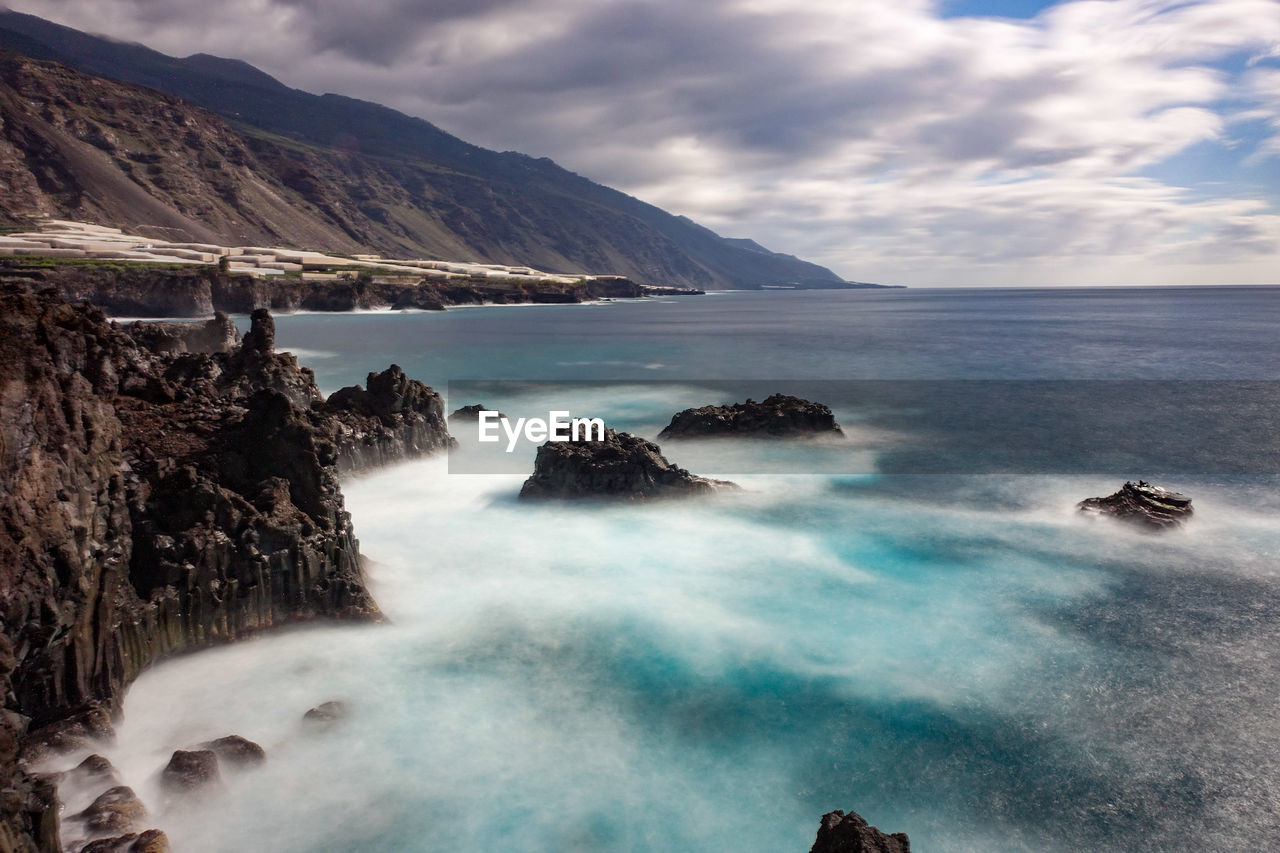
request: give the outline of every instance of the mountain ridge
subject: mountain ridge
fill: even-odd
[[[450,135],[429,122],[371,102],[334,94],[315,95],[292,88],[245,62],[197,53],[179,60],[141,45],[113,42],[14,11],[0,11],[0,46],[37,60],[57,62],[84,75],[152,89],[213,113],[253,156],[246,167],[286,205],[301,204],[307,223],[267,230],[264,236],[299,243],[292,232],[309,239],[324,231],[336,237],[332,250],[424,254],[536,265],[553,272],[619,273],[643,282],[720,289],[777,285],[831,287],[853,286],[825,267],[723,237],[705,227],[569,171],[549,159],[480,148]],[[251,221],[254,212],[230,205]],[[143,223],[114,221],[104,224],[136,226]]]

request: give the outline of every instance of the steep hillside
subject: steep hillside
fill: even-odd
[[[27,15],[0,11],[0,46],[28,56],[6,61],[0,104],[5,122],[0,148],[0,177],[15,189],[0,205],[2,215],[44,211],[136,228],[152,224],[189,233],[192,239],[265,242],[530,264],[555,272],[615,272],[643,282],[717,288],[771,285],[840,286],[841,278],[822,267],[742,241],[728,240],[703,227],[562,169],[550,160],[490,151],[465,143],[424,121],[369,102],[293,90],[245,63],[200,54],[179,60],[142,47],[94,37]],[[32,61],[29,56],[61,63],[84,74]],[[136,84],[109,83],[83,74]]]

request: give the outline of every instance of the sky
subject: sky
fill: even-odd
[[[199,52],[244,59],[294,87],[366,98],[406,111],[480,146],[550,157],[568,169],[734,236],[825,264],[850,280],[915,285],[1163,284],[1280,283],[1280,0],[679,0],[27,0],[13,0],[11,8],[181,56]]]

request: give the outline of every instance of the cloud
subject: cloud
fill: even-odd
[[[722,230],[832,265],[851,279],[1021,281],[1028,275],[1068,280],[1074,275],[1160,279],[1264,277],[1280,265],[1280,227],[1263,188],[1220,198],[1141,175],[1196,145],[1216,145],[1222,170],[1280,154],[1280,0],[1078,0],[1050,7],[1032,20],[940,17],[936,2],[853,0],[621,0],[588,4],[570,0],[368,0],[356,6],[334,0],[233,0],[219,5],[149,0],[30,0],[22,9],[76,26],[145,42],[171,53],[209,52],[243,58],[302,88],[362,96],[414,113],[481,145],[553,157],[564,166]],[[1260,121],[1272,132],[1253,150],[1232,149],[1234,127]]]

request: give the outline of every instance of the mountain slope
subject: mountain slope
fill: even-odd
[[[166,221],[165,228],[189,228],[193,239],[290,243],[392,254],[411,253],[532,265],[558,272],[618,272],[649,283],[677,283],[704,288],[757,287],[772,284],[839,287],[841,279],[827,268],[727,239],[685,218],[674,215],[570,172],[547,160],[472,146],[421,120],[366,101],[293,90],[244,62],[197,54],[180,60],[140,46],[95,37],[29,15],[0,11],[0,47],[58,62],[88,74],[157,89],[207,109],[226,121],[149,92],[165,109],[190,111],[192,137],[184,129],[182,145],[175,149],[168,128],[129,129],[130,139],[103,153],[112,157],[126,180],[173,209],[172,189],[184,162],[211,191],[195,191]],[[97,199],[101,157],[79,196],[91,213],[93,205],[112,207],[112,224],[142,226],[160,220],[145,204],[148,221],[121,219],[131,206]],[[95,144],[73,120],[78,117],[100,126],[139,112],[75,116],[58,131],[83,143]],[[142,89],[112,89],[112,98],[143,99]],[[161,187],[146,175],[157,165],[166,173]],[[75,112],[93,112],[94,98],[75,104]],[[139,170],[137,155],[162,157]],[[49,143],[69,159],[69,142]],[[72,89],[79,92],[92,85],[81,78]],[[0,201],[0,212],[19,213]],[[217,165],[203,152],[216,151]]]

